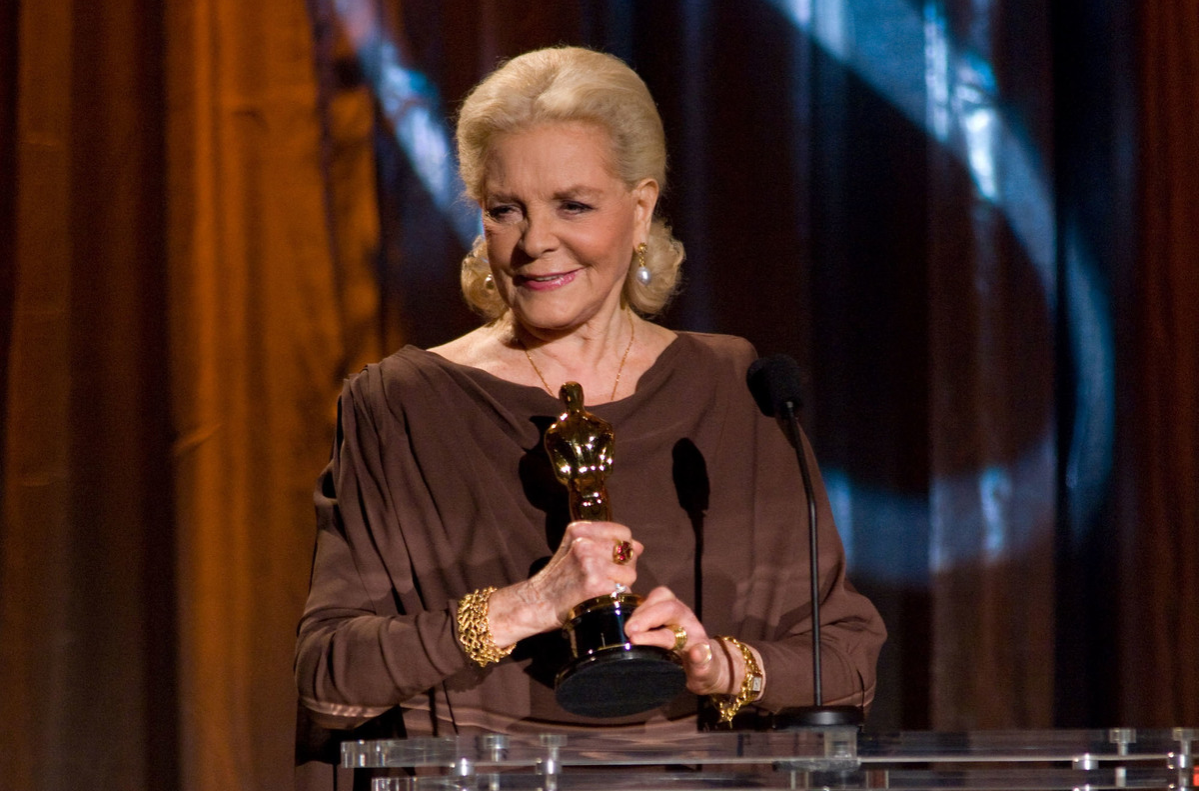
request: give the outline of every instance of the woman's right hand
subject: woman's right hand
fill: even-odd
[[[560,628],[572,608],[586,600],[611,593],[620,585],[630,588],[636,579],[636,562],[645,547],[634,539],[628,526],[613,522],[579,521],[568,524],[559,548],[544,568],[528,580],[498,590],[490,597],[488,618],[492,638],[497,646],[509,646],[526,637]],[[623,563],[617,561],[617,547],[626,540],[632,547],[631,557]]]

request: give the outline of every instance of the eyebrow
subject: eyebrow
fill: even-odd
[[[603,194],[604,190],[582,185],[575,185],[555,192],[552,197],[556,200],[587,198],[593,198]],[[498,191],[484,195],[485,202],[517,202],[517,198],[513,193]]]
[[[602,194],[603,190],[582,185],[578,185],[562,190],[558,191],[553,195],[557,199],[569,199],[583,197],[594,197]]]

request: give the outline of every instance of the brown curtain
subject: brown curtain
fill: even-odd
[[[295,703],[291,667],[295,625],[304,599],[313,540],[311,486],[328,453],[335,400],[344,374],[377,355],[370,145],[361,132],[362,100],[341,99],[336,128],[321,128],[309,15],[302,1],[158,3],[140,0],[99,3],[41,0],[12,7],[20,37],[5,32],[5,58],[18,64],[15,81],[4,75],[13,136],[2,141],[14,175],[4,179],[14,268],[6,274],[4,508],[0,552],[0,676],[5,686],[0,785],[15,788],[286,788],[291,786]]]
[[[190,788],[277,787],[284,783],[292,754],[295,695],[290,673],[295,624],[304,599],[313,537],[310,489],[331,441],[333,406],[351,357],[378,356],[378,345],[360,346],[370,338],[346,335],[376,303],[370,284],[353,265],[370,244],[329,222],[331,204],[350,186],[369,199],[370,174],[349,173],[328,184],[309,18],[301,2],[242,3],[221,1],[171,6],[166,19],[168,226],[171,375],[175,511],[179,565],[178,620],[181,773]]]
[[[4,141],[13,169],[4,174],[4,190],[10,191],[12,268],[6,341],[4,483],[0,583],[0,675],[10,692],[1,737],[4,782],[20,788],[66,788],[83,777],[121,788],[172,778],[177,701],[173,680],[173,514],[167,428],[170,408],[165,348],[163,171],[159,72],[144,69],[140,21],[154,18],[150,3],[127,2],[73,9],[68,3],[22,3],[5,35],[11,65],[13,136]],[[112,33],[107,41],[89,35],[102,24]]]
[[[1131,283],[1132,323],[1125,348],[1132,384],[1122,405],[1124,462],[1129,474],[1122,500],[1122,560],[1130,570],[1123,590],[1119,652],[1123,689],[1123,709],[1129,721],[1158,724],[1199,723],[1199,526],[1199,225],[1196,221],[1199,191],[1199,4],[1151,0],[1142,7],[1140,151],[1141,168],[1139,262]]]
[[[1055,444],[1054,386],[1055,350],[1060,342],[1052,320],[1054,284],[1032,252],[1019,242],[1002,208],[982,195],[983,190],[942,145],[929,150],[927,285],[929,380],[928,449],[930,464],[930,573],[929,724],[937,730],[956,730],[1053,726],[1055,472],[1058,462]],[[1022,88],[1019,74],[1051,75],[1049,10],[1006,3],[945,2],[943,29],[957,38],[957,45],[994,64],[996,86],[962,77],[954,90],[976,89],[974,113],[999,115],[1002,103],[1022,108],[1042,106],[1023,115],[1030,150],[1049,153],[1054,120],[1042,86]],[[1021,29],[1019,60],[1011,60],[1011,29]],[[1000,175],[1006,165],[1001,154],[992,153]],[[951,138],[968,134],[960,123],[949,132]]]

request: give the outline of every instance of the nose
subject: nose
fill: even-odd
[[[538,258],[557,247],[558,241],[552,215],[547,212],[529,210],[527,214],[520,241],[520,245],[526,255],[533,259]]]

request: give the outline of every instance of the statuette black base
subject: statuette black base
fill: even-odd
[[[685,689],[686,677],[680,659],[674,652],[655,646],[640,646],[625,644],[618,647],[610,647],[570,663],[558,675],[556,686],[556,700],[566,710],[577,715],[599,718],[621,717],[651,710],[668,702]]]
[[[641,602],[641,597],[625,592],[595,598],[578,605],[569,615],[564,630],[569,640],[573,658],[559,673],[556,680],[556,700],[565,710],[578,715],[599,718],[621,717],[653,709],[671,700],[685,688],[686,679],[681,660],[675,652],[655,646],[641,646],[628,643],[624,630],[625,620]]]

